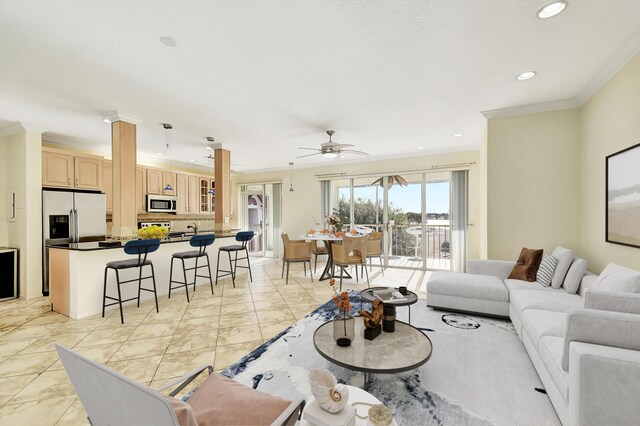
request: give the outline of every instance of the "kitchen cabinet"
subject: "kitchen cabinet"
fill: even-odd
[[[206,177],[200,177],[199,180],[200,183],[199,188],[199,200],[200,204],[199,209],[199,213],[209,213],[210,211],[209,198],[209,194],[208,194],[210,182],[210,178]]]
[[[187,209],[188,213],[200,213],[199,204],[199,184],[200,184],[198,176],[188,176],[188,204]]]
[[[109,160],[104,160],[102,163],[102,185],[101,192],[105,193],[106,199],[106,213],[112,213],[113,209],[113,173],[112,162]]]
[[[102,159],[98,158],[82,157],[75,156],[74,159],[74,166],[75,188],[77,189],[100,190],[101,186],[102,168]]]
[[[215,212],[215,180],[211,179],[210,182],[210,189],[211,189],[213,193],[209,195],[209,204],[210,212],[213,213]]]
[[[176,189],[177,205],[177,214],[184,214],[189,212],[188,208],[189,206],[189,197],[188,184],[189,176],[182,174],[176,174]]]
[[[162,195],[169,196],[176,196],[176,173],[173,173],[164,171],[162,174]],[[168,185],[173,189],[169,190],[164,189]]]
[[[137,213],[146,213],[146,208],[147,170],[141,167],[136,167],[136,199]]]
[[[163,181],[163,174],[161,170],[151,169],[146,169],[146,190],[147,194],[162,195]]]
[[[42,156],[42,186],[91,190],[100,190],[102,183],[102,158],[95,156],[76,156],[67,154],[56,149],[43,149]]]

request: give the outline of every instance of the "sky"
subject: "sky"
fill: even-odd
[[[401,207],[404,212],[421,212],[421,183],[414,183],[404,187],[395,184],[389,191],[389,202],[398,207]],[[449,213],[449,181],[444,182],[437,182],[427,183],[427,213]],[[355,187],[354,192],[354,198],[367,198],[375,201],[376,197],[376,186],[367,186],[365,187]],[[349,187],[340,187],[339,192],[340,196],[349,197]],[[378,186],[378,196],[381,201],[383,197],[383,189]]]

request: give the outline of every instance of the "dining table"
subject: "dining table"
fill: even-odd
[[[322,241],[327,249],[328,259],[324,269],[319,279],[321,281],[334,278],[340,278],[340,275],[334,275],[333,260],[332,245],[338,242],[342,243],[342,237],[329,233],[314,232],[316,233],[301,235],[299,238],[312,241]],[[346,271],[344,271],[342,277],[351,279],[353,277]]]

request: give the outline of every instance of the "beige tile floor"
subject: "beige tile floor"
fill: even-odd
[[[202,364],[211,364],[219,372],[328,300],[333,293],[327,281],[312,283],[303,273],[301,265],[292,263],[288,286],[280,277],[282,264],[278,261],[260,262],[256,260],[253,267],[253,282],[249,283],[248,275],[238,276],[235,289],[230,279],[220,281],[212,296],[208,285],[199,286],[187,305],[185,295],[179,291],[169,299],[164,297],[159,300],[160,312],[156,313],[152,302],[145,302],[138,308],[134,305],[125,307],[125,325],[121,324],[117,308],[108,312],[105,318],[97,317],[75,320],[51,311],[47,298],[0,302],[0,425],[79,425],[88,424],[84,410],[54,350],[53,343],[59,343],[121,372],[129,378],[151,386],[158,386]],[[378,267],[370,276],[371,285],[407,286],[423,297],[428,272],[388,269],[383,278]],[[364,289],[367,283],[344,280],[343,288]],[[318,265],[318,276],[323,265]]]

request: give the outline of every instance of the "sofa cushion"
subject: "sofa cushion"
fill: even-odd
[[[594,291],[590,290],[585,293],[584,300],[584,308],[591,309],[595,309],[636,314],[640,314],[640,294],[636,293],[632,294],[620,292],[614,292]]]
[[[561,287],[564,281],[566,275],[569,269],[574,257],[573,251],[562,247],[556,247],[552,254],[558,261],[552,280],[552,287],[557,289]]]
[[[549,336],[564,337],[566,330],[566,314],[562,312],[551,311],[535,309],[526,309],[521,315],[523,326],[533,343],[537,345],[539,339],[544,336]]]
[[[549,290],[553,290],[549,287],[545,287],[541,285],[537,282],[531,282],[513,279],[505,279],[504,283],[510,293],[515,290],[523,289],[530,290],[538,290],[542,291]]]
[[[640,293],[640,271],[633,270],[613,263],[609,263],[599,276],[595,285],[595,290],[598,291],[625,292],[636,293]]]
[[[527,309],[537,309],[561,312],[565,312],[572,307],[583,307],[583,299],[578,295],[571,295],[566,293],[563,289],[554,290],[546,288],[549,291],[529,290],[521,289],[510,292],[510,302],[513,308],[522,315],[523,311]]]
[[[522,248],[522,249],[514,267],[508,277],[510,279],[517,279],[532,282],[536,281],[536,275],[542,259],[543,253],[543,249],[534,249]]]
[[[477,299],[505,301],[509,301],[509,293],[503,282],[500,278],[494,276],[451,272],[433,272],[427,283],[427,294],[431,293]]]
[[[557,259],[551,255],[544,255],[537,273],[536,277],[536,281],[546,287],[550,287],[551,283],[557,264]]]
[[[577,293],[579,287],[582,279],[587,270],[588,264],[586,260],[579,258],[575,258],[572,263],[568,271],[563,284],[564,289],[570,294],[574,294]]]
[[[564,338],[555,336],[542,336],[538,342],[538,353],[544,367],[548,372],[564,400],[568,403],[568,383],[569,378],[567,373],[562,368],[562,359],[564,351]]]

